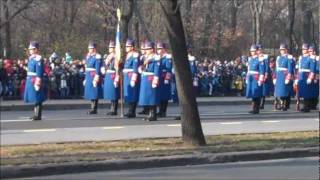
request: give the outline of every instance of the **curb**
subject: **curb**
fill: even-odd
[[[98,162],[82,162],[58,164],[35,165],[9,166],[1,167],[0,178],[16,178],[21,177],[44,176],[60,174],[89,172],[102,171],[109,171],[135,169],[139,169],[161,167],[183,166],[190,165],[211,164],[244,161],[252,161],[274,159],[293,158],[319,156],[319,147],[313,147],[311,148],[303,148],[281,149],[274,150],[252,151],[241,152],[221,153],[206,153],[196,152],[190,155],[181,155],[158,157],[150,157],[138,159],[124,160],[96,161]]]
[[[79,109],[89,109],[90,105],[89,100],[87,104],[82,103],[68,104],[44,104],[43,107],[44,110],[59,110],[74,109],[72,110]],[[250,106],[250,101],[242,100],[244,101],[198,101],[197,104],[200,105],[206,106],[211,105],[246,105]],[[33,110],[33,105],[31,104],[24,104],[22,105],[1,105],[1,111],[28,111]],[[110,103],[100,103],[97,108],[108,108],[110,107]],[[265,104],[273,104],[273,100],[266,100]],[[170,102],[169,101],[169,106],[177,106],[177,104]],[[294,105],[296,100],[292,100],[292,105]]]

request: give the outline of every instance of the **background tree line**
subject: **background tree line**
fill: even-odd
[[[62,56],[68,50],[76,58],[83,59],[88,41],[92,39],[98,41],[101,53],[105,53],[108,40],[114,40],[117,21],[116,12],[116,7],[124,7],[123,12],[126,12],[122,19],[128,26],[121,26],[126,29],[125,36],[131,37],[139,42],[145,39],[168,41],[160,4],[154,0],[0,0],[1,11],[0,26],[1,35],[0,40],[1,58],[6,50],[6,57],[17,58],[25,57],[25,49],[30,40],[38,40],[41,44],[42,53],[47,56],[55,51]],[[246,53],[250,44],[254,42],[261,43],[269,50],[277,49],[281,42],[286,42],[290,47],[292,53],[297,53],[302,42],[318,44],[319,38],[319,0],[180,0],[178,2],[185,30],[187,42],[191,44],[194,50],[194,54],[199,57],[207,56],[225,59],[229,59]],[[120,5],[125,2],[129,5]]]

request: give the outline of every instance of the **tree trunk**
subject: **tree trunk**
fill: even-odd
[[[204,26],[202,38],[201,49],[201,55],[206,56],[208,56],[209,50],[210,38],[209,38],[211,34],[211,30],[213,19],[211,17],[213,6],[214,3],[220,3],[214,0],[209,0],[207,6],[207,13],[206,17],[204,21]]]
[[[6,58],[11,58],[11,33],[10,29],[11,21],[9,19],[9,5],[10,1],[6,0],[3,1],[4,5],[4,15],[6,23],[5,24],[5,44],[6,54]]]
[[[230,17],[231,33],[233,35],[235,35],[237,26],[237,20],[238,4],[237,6],[238,2],[237,1],[239,0],[232,0],[232,2],[230,4],[230,9],[231,13],[230,11],[231,17]]]
[[[2,39],[3,37],[2,36],[3,32],[2,34],[2,30],[0,27],[0,58],[4,57],[3,56],[3,44]],[[2,18],[3,6],[3,2],[4,1],[0,0],[0,24],[2,24],[2,20],[3,16]]]
[[[163,0],[158,2],[160,2],[161,8],[166,20],[166,27],[173,55],[173,63],[175,68],[180,107],[181,108],[182,130],[182,140],[187,144],[198,146],[204,145],[206,144],[201,125],[197,104],[194,90],[193,89],[191,75],[191,71],[189,67],[184,31],[179,8],[176,0]]]
[[[301,6],[302,9],[300,9],[304,12],[303,15],[303,41],[306,43],[311,43],[312,39],[311,30],[312,26],[311,23],[312,15],[312,11],[308,5],[309,5],[308,1],[301,1],[302,5]]]
[[[292,52],[294,47],[293,40],[293,34],[295,18],[295,0],[288,0],[289,17],[289,47],[291,54]]]
[[[182,3],[181,13],[183,18],[184,22],[184,28],[186,36],[186,41],[191,45],[193,45],[193,40],[191,30],[191,20],[192,4],[192,0],[184,0],[180,2]]]

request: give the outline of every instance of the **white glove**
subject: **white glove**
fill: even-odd
[[[34,85],[35,90],[38,91],[40,90],[40,86],[36,85]]]
[[[288,85],[290,81],[289,79],[285,79],[285,84]]]
[[[164,80],[164,84],[169,84],[169,80]]]
[[[294,84],[297,85],[298,84],[298,80],[295,80]]]
[[[307,81],[307,83],[308,85],[312,83],[312,80],[308,78]]]
[[[273,79],[273,83],[275,86],[276,82],[276,79]]]
[[[258,81],[258,86],[261,86],[262,85],[262,81]]]
[[[106,72],[106,71],[105,67],[101,67],[101,69],[100,69],[102,74],[105,74]]]
[[[198,82],[196,78],[193,82],[193,86],[198,86]]]
[[[120,80],[118,75],[117,74],[114,80],[114,84],[113,82],[115,88],[117,88],[119,83],[119,79]]]
[[[86,80],[83,81],[83,86],[85,86],[86,82]]]
[[[130,81],[130,86],[133,87],[135,86],[135,81]]]
[[[91,82],[93,83],[93,87],[97,87],[97,82],[95,81]]]
[[[152,88],[156,88],[158,86],[159,78],[155,76],[154,77],[152,83]]]

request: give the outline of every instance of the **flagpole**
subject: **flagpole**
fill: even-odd
[[[120,116],[123,117],[124,117],[124,107],[123,90],[123,76],[122,69],[121,64],[122,66],[121,51],[121,42],[120,38],[121,38],[120,26],[121,16],[121,12],[119,8],[117,8],[117,16],[118,20],[116,36],[116,51],[117,69],[117,74],[119,75],[120,91]]]

